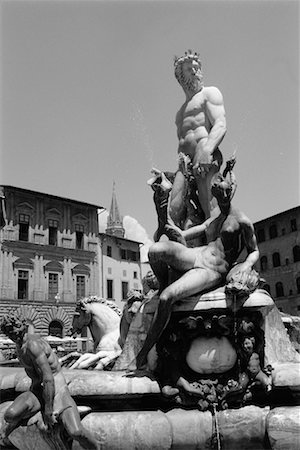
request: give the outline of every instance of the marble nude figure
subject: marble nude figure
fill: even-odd
[[[178,151],[179,157],[179,167],[173,179],[165,173],[153,168],[154,178],[148,182],[154,191],[154,200],[158,216],[159,227],[154,237],[155,242],[149,249],[149,262],[160,284],[159,295],[159,304],[144,345],[137,357],[137,367],[141,367],[146,361],[146,356],[161,335],[169,321],[173,304],[179,300],[192,295],[216,288],[225,282],[230,270],[236,281],[240,278],[246,281],[253,275],[253,267],[259,258],[259,252],[252,223],[244,213],[232,206],[231,201],[236,189],[236,181],[232,170],[235,163],[235,157],[228,161],[222,175],[220,171],[223,160],[219,147],[226,133],[225,109],[222,95],[217,87],[204,87],[201,61],[198,54],[187,51],[184,56],[175,59],[175,76],[185,92],[186,100],[176,115],[177,132],[179,141]],[[192,223],[189,213],[190,209],[191,189],[196,193],[203,220],[198,216],[198,222]],[[189,248],[186,242],[199,237],[205,232],[207,244]],[[247,257],[242,264],[234,266],[244,246],[247,251]],[[164,233],[170,239],[166,243],[158,240]],[[175,280],[169,280],[169,268],[175,273]],[[190,188],[193,180],[195,185]]]
[[[29,333],[26,319],[11,313],[2,318],[0,325],[1,332],[7,335],[16,345],[17,357],[31,380],[30,390],[19,395],[7,409],[4,416],[5,426],[1,431],[1,445],[10,444],[7,438],[11,432],[21,424],[25,419],[29,420],[27,424],[36,423],[41,430],[51,434],[56,423],[61,423],[64,429],[71,438],[79,442],[82,448],[91,450],[99,448],[97,442],[91,433],[82,426],[77,406],[70,394],[58,359],[48,342],[36,334]]]

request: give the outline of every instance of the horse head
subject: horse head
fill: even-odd
[[[71,335],[75,337],[76,337],[76,335],[81,333],[84,327],[88,326],[91,321],[91,313],[87,308],[86,304],[81,300],[80,299],[77,303],[74,314],[72,324],[71,331]]]

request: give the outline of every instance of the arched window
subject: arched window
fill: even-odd
[[[266,284],[263,284],[262,288],[268,292],[270,295],[271,293],[271,289],[269,284],[265,283]]]
[[[273,239],[277,237],[278,235],[277,228],[276,224],[272,224],[269,229],[269,233],[270,239]]]
[[[277,282],[275,286],[276,296],[276,297],[280,297],[284,296],[284,291],[282,282]]]
[[[263,271],[267,270],[268,266],[267,255],[266,257],[265,255],[261,257],[260,260],[261,271]]]
[[[63,337],[63,328],[62,324],[58,321],[57,320],[53,320],[49,325],[49,335],[54,336],[61,338]]]
[[[300,246],[298,245],[296,245],[293,249],[293,254],[294,262],[296,262],[300,261]]]
[[[299,295],[300,293],[300,278],[299,276],[296,280],[297,292]]]
[[[276,252],[272,255],[273,267],[279,267],[281,265],[280,258],[280,254],[277,252]]]
[[[265,240],[265,230],[263,229],[259,229],[257,232],[257,236],[258,242],[264,242]]]

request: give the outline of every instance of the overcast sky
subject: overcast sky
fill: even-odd
[[[254,222],[299,204],[299,3],[295,1],[145,1],[1,1],[1,183],[39,191],[100,205],[109,209],[114,181],[121,214],[132,216],[152,235],[156,227],[156,217],[151,190],[146,183],[152,167],[171,171],[176,169],[177,145],[175,114],[186,98],[173,73],[173,57],[182,55],[187,48],[201,53],[205,85],[216,85],[224,95],[228,131],[221,147],[225,160],[236,150],[237,156],[236,172],[238,188],[234,201]]]

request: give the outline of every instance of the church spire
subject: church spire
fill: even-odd
[[[117,202],[115,188],[115,182],[114,180],[113,185],[112,199],[111,204],[110,211],[107,222],[106,234],[107,234],[119,237],[124,237],[125,233],[125,230],[123,226],[123,219],[120,213],[119,208]]]

